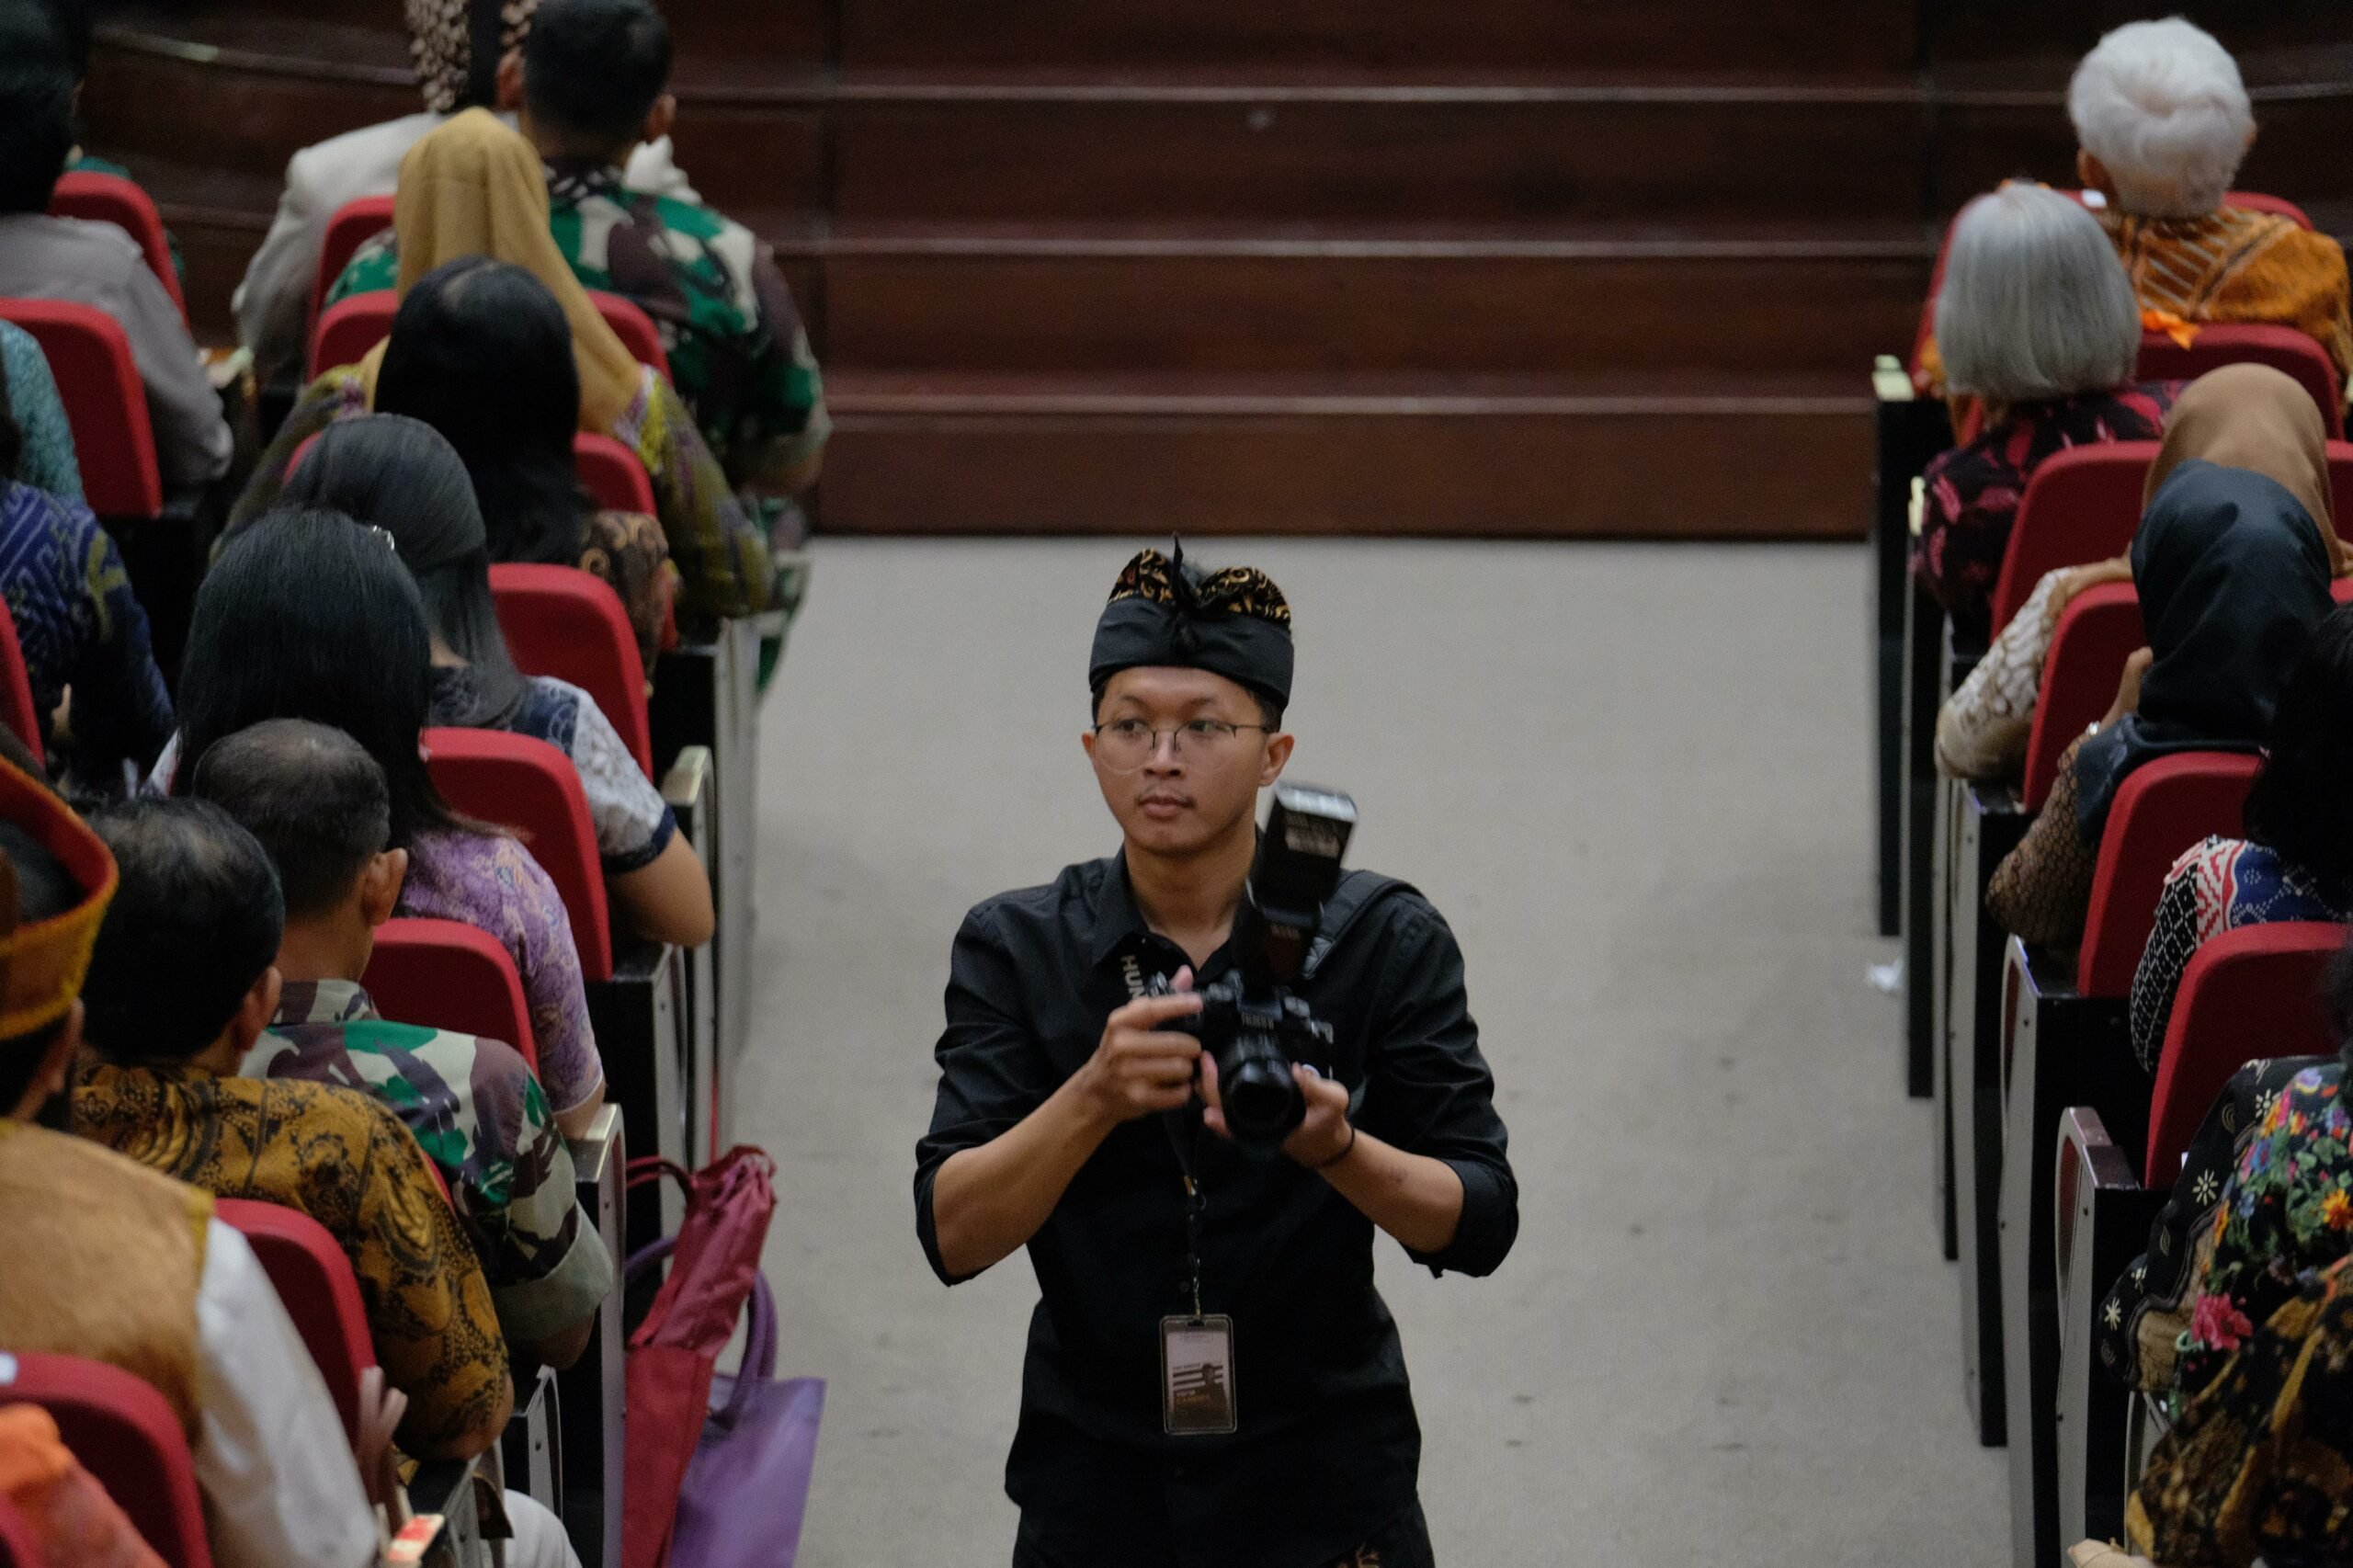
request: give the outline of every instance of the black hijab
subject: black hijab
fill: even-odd
[[[2131,564],[2153,662],[2143,680],[2137,711],[2082,744],[2075,764],[2078,830],[2086,842],[2097,842],[2117,788],[2132,770],[2159,756],[2196,750],[2255,751],[2265,735],[2288,670],[2314,626],[2331,611],[2329,557],[2318,527],[2301,502],[2278,482],[2256,472],[2192,459],[2178,465],[2152,497],[2132,543]]]

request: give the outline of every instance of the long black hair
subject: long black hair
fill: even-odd
[[[196,597],[181,676],[179,701],[181,747],[172,792],[188,794],[199,761],[212,743],[267,719],[297,717],[340,728],[358,740],[383,769],[391,790],[392,845],[404,847],[427,829],[478,830],[479,826],[456,813],[433,783],[418,746],[429,709],[429,640],[419,590],[395,555],[390,537],[335,511],[278,510],[260,518],[231,539]]]
[[[525,268],[471,256],[438,267],[410,287],[395,314],[377,381],[373,406],[378,413],[407,415],[432,426],[450,442],[472,477],[494,561],[578,564],[589,505],[576,483],[572,442],[578,426],[580,389],[570,325],[554,296]]]
[[[2279,696],[2269,730],[2266,756],[2245,800],[2242,816],[2247,836],[2273,849],[2289,862],[2332,879],[2353,879],[2353,608],[2339,608],[2320,621],[2292,667]]]
[[[407,416],[378,414],[336,422],[320,437],[283,489],[283,506],[335,511],[390,533],[399,560],[416,584],[429,631],[472,667],[469,710],[453,721],[471,727],[494,727],[516,710],[529,691],[525,679],[516,669],[494,612],[483,523],[467,471],[451,445],[429,426]]]

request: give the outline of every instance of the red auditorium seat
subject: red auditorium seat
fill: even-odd
[[[163,1396],[144,1381],[112,1366],[54,1354],[0,1354],[0,1402],[21,1400],[40,1404],[54,1417],[65,1445],[107,1490],[153,1550],[172,1568],[211,1568],[200,1497],[184,1433]]]
[[[29,1521],[4,1496],[0,1496],[0,1568],[49,1568]]]
[[[393,290],[381,290],[353,295],[328,307],[319,315],[313,335],[307,374],[313,376],[326,369],[356,362],[389,334],[399,303]],[[642,310],[623,297],[598,290],[589,290],[590,298],[634,358],[669,377],[668,362],[657,328]]]
[[[126,336],[118,322],[92,306],[53,301],[0,299],[0,317],[24,329],[39,342],[55,381],[71,426],[89,507],[99,517],[113,519],[151,518],[162,514],[165,498],[143,388]]]
[[[657,503],[650,476],[636,453],[610,436],[583,432],[574,437],[576,479],[602,509],[655,515]]]
[[[321,1373],[349,1436],[358,1440],[361,1374],[377,1364],[356,1275],[341,1247],[318,1221],[292,1209],[257,1200],[222,1199],[215,1201],[216,1215],[247,1240]]]
[[[564,901],[585,980],[595,983],[613,977],[612,940],[601,866],[593,824],[579,778],[569,757],[543,741],[502,732],[434,727],[424,733],[431,778],[458,812],[520,833]]]
[[[2343,395],[2333,364],[2317,341],[2297,329],[2273,324],[2221,324],[2199,326],[2192,342],[2185,347],[2162,333],[2144,334],[2136,373],[2143,381],[2190,381],[2222,366],[2242,362],[2260,363],[2283,371],[2302,385],[2320,408],[2329,439],[2344,437]]]
[[[2127,995],[2154,919],[2162,880],[2181,853],[2210,835],[2235,835],[2257,758],[2238,753],[2185,753],[2160,757],[2136,769],[2118,787],[2105,824],[2086,934],[2075,961],[2010,941],[2006,983],[2014,1001],[2006,1021],[2003,1151],[1999,1192],[1997,1278],[2016,1550],[2054,1540],[2059,1528],[2058,1312],[2053,1229],[2057,1134],[2068,1108],[2089,1108],[2123,1149],[2141,1146],[2148,1125],[2151,1081],[2131,1051]]]
[[[510,953],[494,937],[476,927],[453,921],[402,917],[379,926],[363,984],[385,1019],[494,1040],[514,1046],[536,1074],[538,1064],[529,1000]]]
[[[36,758],[45,758],[40,720],[12,617],[4,602],[0,602],[0,719],[25,742]]]
[[[2147,1244],[2154,1216],[2169,1194],[2196,1129],[2233,1073],[2255,1058],[2335,1054],[2317,998],[2323,973],[2348,935],[2345,926],[2322,923],[2280,923],[2227,931],[2202,944],[2185,971],[2158,1067],[2144,1160],[2111,1136],[2097,1108],[2078,1105],[2063,1113],[2055,1138],[2057,1232],[2055,1241],[2058,1542],[2121,1534],[2131,1395],[2096,1360],[2093,1314],[2114,1282]]]
[[[165,225],[150,196],[133,181],[113,174],[71,170],[60,176],[48,207],[51,215],[113,223],[139,244],[149,268],[160,281],[186,322],[187,309]]]
[[[576,567],[507,562],[491,567],[490,577],[499,621],[517,669],[528,675],[560,678],[584,689],[595,699],[649,778],[653,776],[652,745],[642,655],[623,607],[611,585]]]
[[[324,237],[306,321],[314,326],[324,310],[328,292],[352,257],[367,241],[393,223],[395,199],[390,195],[359,198],[346,203],[330,219]]]
[[[2020,799],[2026,812],[2039,812],[2055,783],[2059,760],[2065,748],[2111,707],[2130,655],[2144,644],[2145,635],[2135,589],[2130,582],[2101,585],[2077,595],[2062,613],[2048,653],[2026,755]]]

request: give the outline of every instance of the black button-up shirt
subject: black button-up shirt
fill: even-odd
[[[1373,1284],[1372,1223],[1320,1176],[1280,1156],[1254,1157],[1199,1129],[1198,1108],[1176,1118],[1146,1117],[1116,1129],[1078,1173],[1028,1248],[1042,1291],[1029,1334],[1019,1427],[1007,1463],[1006,1492],[1024,1511],[1024,1535],[1075,1564],[1174,1562],[1188,1568],[1303,1568],[1345,1554],[1415,1500],[1420,1441],[1397,1331]],[[1145,926],[1120,856],[1069,867],[1053,884],[994,897],[970,912],[953,945],[935,1119],[916,1150],[917,1233],[934,1268],[952,1285],[938,1251],[931,1197],[938,1166],[956,1152],[989,1142],[1036,1109],[1096,1051],[1108,1015],[1131,999],[1129,974],[1173,976],[1187,956]],[[1453,1243],[1415,1259],[1434,1269],[1485,1275],[1500,1264],[1518,1231],[1517,1189],[1466,996],[1461,953],[1444,919],[1412,888],[1388,882],[1350,918],[1299,992],[1336,1031],[1331,1061],[1311,1063],[1351,1088],[1357,1126],[1404,1150],[1442,1159],[1461,1176],[1465,1198]],[[1166,1437],[1161,1424],[1159,1323],[1189,1308],[1182,1169],[1166,1122],[1187,1144],[1206,1200],[1201,1245],[1203,1310],[1233,1317],[1238,1431],[1230,1437]],[[1205,982],[1233,968],[1231,943],[1200,969]]]

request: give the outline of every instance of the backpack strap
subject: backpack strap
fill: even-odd
[[[1334,947],[1365,911],[1391,894],[1399,892],[1418,895],[1418,890],[1403,881],[1365,870],[1346,871],[1337,889],[1324,906],[1318,933],[1302,965],[1302,978],[1312,978]]]

